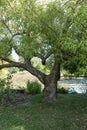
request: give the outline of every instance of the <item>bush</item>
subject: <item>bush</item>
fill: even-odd
[[[62,87],[63,88],[58,88],[57,91],[57,93],[67,94],[68,92],[68,90]]]
[[[14,94],[11,90],[12,83],[11,79],[12,81],[12,77],[9,73],[6,78],[2,79],[0,79],[0,104],[2,105],[13,102],[15,99],[14,98]]]
[[[27,89],[26,87],[27,90],[26,91],[31,94],[37,94],[41,93],[41,84],[40,84],[37,82],[36,81],[32,82],[28,81],[27,84]]]

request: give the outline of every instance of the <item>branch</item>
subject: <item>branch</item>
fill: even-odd
[[[12,44],[11,43],[14,37],[20,35],[26,34],[26,32],[25,31],[21,32],[18,32],[13,34],[9,27],[5,22],[3,19],[1,20],[2,22],[8,30],[10,32],[11,36],[10,40],[9,41],[10,50],[9,48],[10,51],[12,48]],[[9,56],[9,54],[5,55],[8,56]],[[17,53],[17,48],[16,51]]]
[[[13,63],[11,64],[6,64],[0,65],[0,69],[13,67],[24,68],[24,65],[22,64],[17,63]]]
[[[22,32],[18,32],[14,34],[12,34],[12,36],[9,42],[10,44],[12,40],[15,36],[26,34],[26,32],[24,31]]]
[[[30,60],[26,59],[25,62],[26,67],[27,69],[25,70],[29,71],[32,75],[35,75],[44,85],[44,79],[46,75],[40,71],[38,70],[34,67],[32,65]]]
[[[54,77],[54,80],[56,77],[57,82],[60,78],[60,59],[59,61],[58,57],[55,57],[54,65],[53,66],[51,71],[50,76]]]
[[[38,54],[34,54],[34,56],[40,58],[42,61],[42,65],[46,65],[46,57],[41,54],[37,53]]]
[[[3,60],[9,63],[14,63],[16,61],[11,60],[6,57],[0,57],[0,60]]]
[[[12,67],[16,67],[21,68],[19,67],[26,69],[26,68],[25,64],[18,62],[16,62],[5,57],[0,57],[0,60],[7,62],[9,64],[4,64],[0,65],[0,69]]]
[[[2,22],[3,23],[10,33],[12,37],[11,36],[10,42],[15,36],[20,35],[26,34],[26,32],[25,31],[21,32],[16,32],[18,33],[13,34],[9,27],[5,22],[4,20],[1,20]]]
[[[25,63],[16,62],[9,59],[5,57],[0,57],[0,60],[8,62],[8,64],[6,64],[0,65],[0,69],[14,67],[23,68],[29,72],[33,75],[35,75],[43,84],[44,82],[44,78],[46,75],[38,70],[34,67],[32,65],[29,59],[28,61],[26,58]]]
[[[42,65],[46,65],[46,61],[53,53],[51,51],[49,52],[44,56],[42,54],[38,53],[34,54],[34,56],[40,58],[42,61]]]
[[[11,39],[10,39],[9,43],[12,49],[13,48],[15,50],[18,55],[19,55],[19,51],[18,53],[17,48],[15,45],[14,48],[11,44],[11,42],[15,36],[26,34],[26,32],[24,31],[22,32],[18,32],[12,35]]]
[[[14,37],[18,35],[22,35],[27,33],[24,31],[22,32],[18,32],[12,35],[12,37]]]
[[[9,27],[4,21],[5,20],[1,20],[2,22],[8,30],[9,31],[11,35],[13,35],[12,32]]]

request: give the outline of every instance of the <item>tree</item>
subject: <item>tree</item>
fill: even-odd
[[[87,63],[86,56],[85,54],[84,58],[81,59],[80,57],[74,57],[70,60],[63,63],[65,64],[62,64],[63,69],[67,71],[69,75],[70,74],[72,76],[80,77],[79,76],[87,77]],[[67,76],[69,76],[68,74]]]
[[[57,82],[60,78],[60,70],[61,64],[65,62],[66,61],[68,61],[74,57],[80,57],[80,58],[84,57],[87,52],[87,10],[87,6],[86,1],[81,1],[79,2],[75,0],[73,0],[66,2],[61,2],[57,1],[51,2],[45,5],[38,4],[38,2],[33,0],[28,1],[26,0],[19,0],[17,1],[13,0],[9,0],[7,1],[3,1],[1,4],[0,9],[1,13],[0,20],[0,59],[9,63],[7,64],[0,65],[0,69],[7,67],[15,67],[22,68],[28,71],[32,74],[36,76],[44,85],[44,99],[47,100],[56,100],[57,94]],[[50,61],[51,65],[49,75],[41,71],[34,67],[31,61],[33,57],[37,57],[41,59],[42,63],[45,67]],[[9,56],[11,52],[13,48],[19,56],[23,57],[23,62],[16,62],[10,59]]]

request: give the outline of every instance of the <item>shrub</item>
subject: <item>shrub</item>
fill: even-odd
[[[27,89],[26,87],[27,90],[26,91],[31,94],[37,94],[41,93],[41,84],[40,84],[37,82],[36,81],[32,82],[28,81],[27,84]]]
[[[68,90],[62,87],[63,88],[57,88],[57,92],[59,93],[66,94],[68,93]]]
[[[3,102],[3,100],[5,93],[5,79],[0,79],[0,104],[4,103]]]
[[[11,82],[12,78],[11,74],[8,74],[6,78],[2,79],[0,79],[0,104],[4,105],[5,104],[6,106],[6,103],[10,103],[14,101],[12,100],[16,100],[14,98],[14,94],[11,89],[12,81]]]

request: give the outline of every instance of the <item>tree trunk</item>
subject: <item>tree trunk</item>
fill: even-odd
[[[44,99],[48,101],[55,101],[57,98],[57,82],[60,78],[60,64],[58,60],[55,60],[55,62],[51,72],[49,76],[48,74],[45,78],[44,86],[45,84],[44,93]]]
[[[54,81],[54,79],[50,81],[49,77],[48,80],[47,78],[45,82],[44,95],[44,100],[49,101],[56,101],[57,97],[57,83],[58,82]]]

